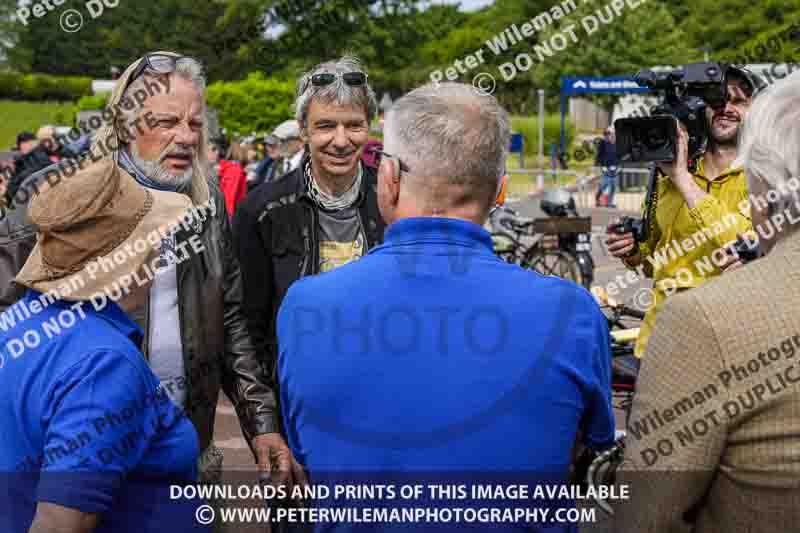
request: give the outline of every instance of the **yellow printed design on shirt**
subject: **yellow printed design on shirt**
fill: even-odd
[[[363,254],[363,245],[360,237],[353,241],[347,242],[325,241],[320,241],[320,272],[327,272],[360,258]]]

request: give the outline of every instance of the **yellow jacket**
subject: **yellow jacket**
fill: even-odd
[[[639,304],[644,300],[650,300],[635,349],[635,354],[640,357],[644,354],[648,339],[655,324],[656,316],[667,297],[676,292],[695,287],[722,272],[716,264],[723,260],[723,248],[737,239],[737,234],[752,234],[752,226],[746,178],[741,167],[733,166],[711,181],[704,175],[704,166],[702,158],[693,176],[695,181],[708,195],[696,204],[694,208],[689,209],[682,194],[668,177],[662,176],[658,179],[654,222],[647,240],[639,245],[644,262],[637,268],[642,274],[653,278],[653,289],[647,298],[639,298]]]

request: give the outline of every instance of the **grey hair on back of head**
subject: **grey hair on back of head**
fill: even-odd
[[[771,190],[776,191],[770,195],[778,198],[774,205],[773,209],[780,211],[788,210],[795,216],[800,215],[800,196],[797,191],[800,186],[800,72],[796,72],[784,80],[774,84],[761,93],[754,101],[743,124],[739,146],[739,157],[743,159],[745,172],[751,188],[755,179],[762,178]],[[800,225],[790,225],[784,230],[787,235],[797,230]]]
[[[412,91],[398,100],[388,112],[384,134],[384,145],[387,152],[398,157],[408,165],[413,175],[422,178],[446,178],[449,184],[473,186],[492,195],[489,201],[493,201],[498,182],[504,173],[510,138],[510,120],[508,114],[493,96],[481,93],[469,84],[449,83],[428,84]]]
[[[370,123],[377,113],[378,105],[376,95],[368,82],[363,86],[350,86],[343,81],[341,74],[352,72],[366,72],[361,62],[355,55],[345,55],[339,59],[319,64],[302,76],[298,81],[296,90],[295,113],[295,118],[305,125],[311,103],[314,99],[325,104],[348,105],[364,108],[367,116],[367,122]],[[317,87],[311,84],[311,76],[320,73],[330,73],[339,75],[333,83],[327,86]]]

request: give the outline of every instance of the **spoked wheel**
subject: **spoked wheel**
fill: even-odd
[[[546,275],[555,276],[570,280],[580,285],[584,282],[582,274],[576,259],[573,255],[564,250],[537,250],[526,259],[521,266]]]

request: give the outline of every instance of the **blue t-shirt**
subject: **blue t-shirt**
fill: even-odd
[[[141,331],[114,302],[97,302],[97,309],[89,302],[48,301],[38,292],[29,290],[22,299],[0,316],[0,471],[2,476],[0,506],[0,532],[27,532],[39,501],[102,515],[97,532],[121,532],[204,531],[195,521],[196,500],[170,499],[169,485],[196,482],[199,441],[193,425],[168,398],[137,347],[141,339]]]
[[[614,423],[611,401],[611,365],[607,322],[589,292],[569,281],[548,277],[504,262],[493,254],[491,236],[476,223],[437,217],[398,220],[387,229],[384,242],[362,259],[324,274],[304,278],[291,286],[278,314],[279,370],[282,410],[290,446],[297,459],[308,468],[312,481],[378,483],[391,479],[399,483],[486,484],[522,481],[529,485],[562,483],[567,480],[576,433],[581,430],[583,443],[598,450],[613,445]],[[574,531],[574,524],[527,525],[534,531]],[[479,530],[516,530],[515,524],[476,524]],[[412,526],[400,524],[378,529],[406,531]],[[346,524],[324,525],[319,528],[355,529]],[[443,529],[459,530],[463,525],[439,524]],[[332,506],[353,506],[352,502],[328,502]],[[434,524],[427,524],[414,530],[434,530]],[[424,505],[444,505],[430,497]]]

